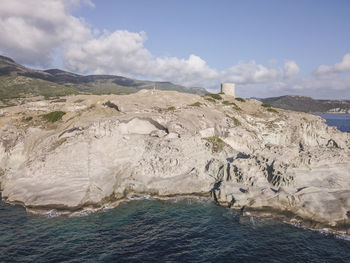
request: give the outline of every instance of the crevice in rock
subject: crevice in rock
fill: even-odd
[[[244,152],[239,152],[236,157],[238,159],[249,159],[251,156],[248,154],[242,153]]]
[[[74,127],[72,128],[71,128],[62,132],[63,133],[59,134],[58,138],[59,138],[66,133],[70,133],[76,131],[82,131],[85,129],[81,127]]]
[[[108,101],[102,104],[102,105],[116,110],[116,111],[120,112],[120,110],[118,106],[110,101]]]
[[[340,148],[339,145],[334,141],[336,140],[330,139],[329,139],[326,145],[326,147],[329,147]]]
[[[228,208],[231,208],[234,204],[236,201],[233,195],[231,199],[231,200],[228,204]]]
[[[136,119],[147,121],[156,127],[157,129],[165,131],[168,135],[169,133],[169,132],[168,128],[162,125],[158,122],[152,119],[153,118],[136,117],[131,119],[130,119],[126,121],[123,120],[119,122],[122,123],[128,123],[133,120]]]
[[[231,180],[230,167],[231,169],[230,164],[231,163],[228,163],[226,169],[227,174],[226,181],[230,181]]]
[[[216,204],[219,204],[218,199],[216,192],[216,191],[220,191],[220,187],[222,182],[222,180],[220,180],[216,182],[210,191],[210,195],[214,200]]]

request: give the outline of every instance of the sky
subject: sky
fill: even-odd
[[[40,69],[59,68],[81,74],[112,74],[141,79],[168,81],[188,87],[203,87],[212,92],[219,91],[220,82],[235,82],[236,92],[240,97],[267,97],[285,95],[300,95],[311,96],[315,98],[350,99],[350,0],[284,0],[113,0],[0,0],[0,54],[11,57],[19,63]]]

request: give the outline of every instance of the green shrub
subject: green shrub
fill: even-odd
[[[235,103],[227,101],[223,101],[222,104],[227,105],[234,105]]]
[[[176,109],[174,106],[170,106],[169,108],[168,106],[168,110],[172,111]]]
[[[80,103],[84,101],[84,99],[77,99],[79,100],[75,100],[74,103]]]
[[[212,102],[216,103],[214,102],[216,102],[215,99],[208,97],[210,98],[205,98],[205,100]]]
[[[225,142],[223,140],[216,136],[211,136],[213,137],[208,137],[202,138],[205,140],[209,142],[210,143],[211,143],[213,153],[214,152],[218,152],[222,150],[225,145]]]
[[[237,118],[233,117],[230,118],[234,121],[235,126],[239,126],[241,124],[239,120]]]
[[[234,109],[238,111],[242,110],[241,109],[239,106],[234,103],[232,104]]]
[[[43,117],[44,119],[50,122],[55,122],[61,120],[62,118],[66,113],[62,111],[56,111],[43,115]]]
[[[229,118],[234,121],[235,126],[237,126],[241,125],[241,123],[237,118],[229,116],[230,115],[226,115],[227,118]]]
[[[272,106],[269,104],[264,103],[260,106],[267,108],[271,108]]]
[[[276,109],[272,108],[268,108],[267,111],[275,113],[279,113],[278,112]]]
[[[34,118],[31,116],[27,117],[26,116],[25,121],[30,121]]]
[[[204,95],[212,98],[216,100],[222,100],[222,97],[218,94],[213,94],[211,93]]]
[[[224,92],[219,92],[218,94],[222,95],[226,94]]]
[[[188,106],[192,106],[199,107],[201,106],[201,103],[200,102],[196,102]]]
[[[241,102],[246,102],[246,100],[242,98],[238,97],[234,99]]]

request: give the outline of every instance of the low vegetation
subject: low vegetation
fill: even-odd
[[[236,103],[228,101],[223,101],[222,104],[229,106],[234,106],[232,107],[236,110],[241,110],[241,109]]]
[[[196,102],[194,103],[189,105],[189,106],[200,107],[201,105],[201,103],[200,102]]]
[[[232,116],[226,115],[226,117],[234,121],[235,126],[237,126],[241,125],[241,122],[236,118]]]
[[[238,97],[234,99],[241,102],[246,102],[246,100],[242,98]]]
[[[222,104],[227,105],[235,105],[235,103],[228,101],[223,101]]]
[[[27,121],[27,122],[32,120],[34,118],[31,116],[27,117],[23,120]]]
[[[222,96],[221,98],[220,94],[214,94],[211,93],[204,95],[212,98],[216,100],[222,100]]]
[[[239,106],[234,103],[233,104],[233,108],[238,111],[242,110],[241,109]]]
[[[268,113],[269,112],[278,113],[278,111],[276,109],[272,108],[272,106],[270,104],[264,103],[260,106],[267,108]]]
[[[60,84],[53,83],[48,81],[21,76],[13,76],[0,76],[0,98],[1,100],[21,98],[36,96],[44,96],[45,99],[55,98],[61,96],[65,96],[75,94],[79,93],[78,92],[70,88],[64,86]]]
[[[75,103],[80,103],[84,101],[84,99],[78,99],[73,102]]]
[[[208,137],[202,138],[207,141],[211,144],[211,148],[213,152],[218,152],[222,150],[225,145],[225,142],[223,140],[216,136],[211,136],[213,137]]]
[[[51,112],[47,114],[43,115],[43,118],[47,121],[51,122],[55,122],[61,120],[62,118],[66,113],[62,111],[53,111],[55,112]]]
[[[239,126],[241,124],[239,120],[237,118],[233,117],[230,118],[234,121],[235,126]]]
[[[267,111],[275,113],[279,113],[278,112],[276,109],[272,108],[268,108]]]
[[[206,98],[204,99],[206,100],[214,103],[217,101],[215,99],[208,97]]]
[[[269,104],[264,103],[260,106],[267,108],[271,108],[272,106]]]
[[[168,106],[168,110],[171,111],[175,110],[176,108],[174,106],[170,106],[169,108]]]

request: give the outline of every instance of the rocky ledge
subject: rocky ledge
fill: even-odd
[[[143,90],[135,94],[101,96],[85,95],[73,96],[53,101],[28,102],[22,105],[0,109],[0,181],[3,200],[9,203],[23,204],[29,212],[42,213],[53,210],[59,213],[73,213],[112,206],[130,197],[149,195],[160,198],[170,198],[176,196],[206,196],[221,205],[264,216],[279,216],[288,221],[314,228],[325,228],[342,233],[350,234],[350,135],[327,126],[322,118],[303,113],[271,108],[255,100],[239,100],[226,96],[201,96],[168,91],[150,91]],[[63,111],[56,119],[43,118],[45,113]]]

